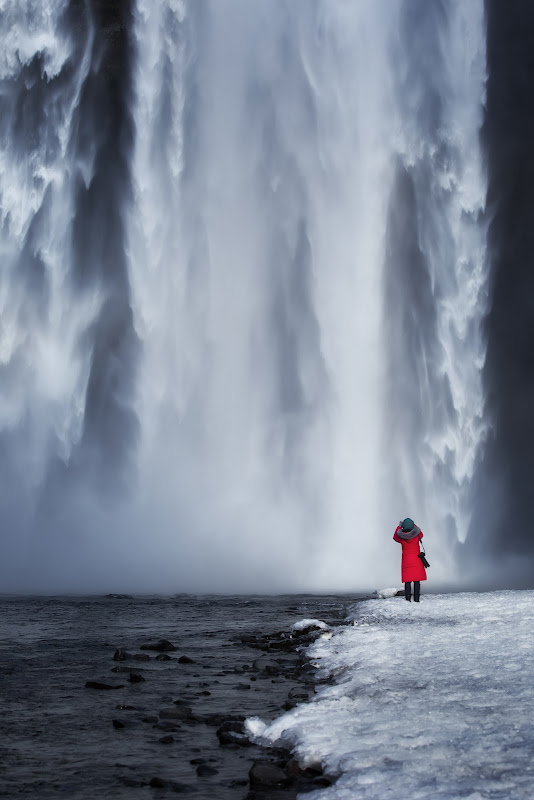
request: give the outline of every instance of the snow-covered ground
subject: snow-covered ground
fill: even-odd
[[[336,630],[331,638],[319,638],[310,651],[313,662],[318,665],[318,679],[334,676],[335,684],[319,686],[313,702],[301,704],[266,727],[256,718],[248,722],[249,731],[266,744],[280,741],[294,748],[301,764],[322,763],[328,774],[341,776],[332,787],[304,795],[309,800],[360,799],[365,800],[457,800],[530,800],[534,795],[534,591],[504,591],[423,596],[420,604],[408,603],[402,598],[375,599],[356,604],[350,615],[355,624]]]

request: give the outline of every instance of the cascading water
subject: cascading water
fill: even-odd
[[[200,590],[365,589],[397,579],[398,553],[388,545],[398,517],[411,514],[433,539],[433,575],[448,578],[452,542],[465,537],[471,511],[471,484],[485,433],[481,377],[485,349],[479,328],[486,309],[484,178],[479,141],[485,82],[485,26],[482,2],[333,2],[137,0],[136,4],[27,2],[0,4],[4,56],[2,62],[0,183],[2,270],[0,289],[1,433],[4,518],[9,529],[2,578],[7,588]]]

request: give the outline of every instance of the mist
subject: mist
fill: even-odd
[[[527,526],[530,456],[528,252],[530,194],[526,154],[533,120],[526,99],[533,67],[528,42],[534,18],[519,2],[502,10],[497,3],[424,0],[292,3],[288,0],[69,2],[29,0],[3,8],[0,110],[0,452],[3,547],[0,581],[4,592],[363,592],[397,581],[399,554],[390,539],[400,517],[412,516],[427,535],[433,588],[530,584],[530,568],[517,569],[517,559],[530,552]],[[507,531],[508,565],[499,557],[503,526]]]

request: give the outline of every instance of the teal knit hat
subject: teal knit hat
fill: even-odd
[[[413,530],[414,526],[414,521],[410,518],[405,518],[402,523],[402,530],[407,532]]]

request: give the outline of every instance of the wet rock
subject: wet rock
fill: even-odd
[[[227,745],[234,745],[242,747],[252,746],[246,735],[231,731],[224,731],[222,732],[217,732],[217,736],[219,740],[220,745],[226,746]]]
[[[157,724],[158,722],[158,717],[154,716],[147,716],[142,719],[143,723],[153,724]]]
[[[289,691],[288,696],[289,699],[305,700],[309,698],[309,693],[305,692],[301,687],[294,687]]]
[[[145,662],[150,660],[150,656],[147,654],[136,654],[132,656],[132,659],[137,661],[141,661]]]
[[[165,639],[161,639],[159,642],[145,645],[141,645],[140,650],[147,650],[161,652],[175,651],[176,647],[169,641]]]
[[[130,672],[128,682],[135,683],[145,682],[145,678],[140,674],[136,672]]]
[[[240,691],[250,690],[250,684],[247,684],[241,683],[239,684],[235,684],[233,688]]]
[[[302,768],[296,759],[292,759],[285,765],[285,772],[289,778],[308,778],[309,780],[313,780],[318,777],[322,777],[322,771],[320,766]]]
[[[200,777],[205,777],[214,776],[218,774],[219,770],[208,765],[199,765],[196,770],[197,775]]]
[[[113,719],[112,722],[114,728],[117,729],[123,729],[125,726],[124,722],[118,719]]]
[[[183,664],[191,664],[195,663],[192,659],[185,655],[183,655],[178,659],[178,663]]]
[[[176,705],[172,708],[162,709],[159,713],[159,717],[162,719],[184,719],[191,718],[192,714],[192,710],[189,706]]]
[[[152,726],[158,730],[168,732],[174,732],[179,731],[182,727],[177,723],[169,720],[165,720],[161,721],[159,720]]]
[[[248,644],[252,644],[254,645],[258,643],[258,637],[254,635],[246,634],[242,634],[239,638],[242,643]]]
[[[118,710],[123,710],[134,711],[138,709],[134,706],[125,704],[119,704],[114,707]]]
[[[131,667],[120,665],[112,668],[111,667],[111,671],[114,673],[122,673],[129,674],[131,671]]]
[[[221,725],[216,732],[220,745],[234,745],[247,747],[251,745],[251,744],[247,736],[245,735],[242,721],[225,720]]]
[[[172,657],[170,656],[166,653],[159,653],[155,658],[155,660],[160,661],[167,661],[172,660]]]
[[[121,661],[128,660],[133,658],[132,654],[129,653],[121,648],[119,648],[115,650],[113,657],[114,662],[115,661]]]
[[[100,682],[94,681],[87,681],[85,684],[85,688],[90,688],[98,690],[110,690],[124,688],[124,685],[111,685]]]
[[[175,740],[173,736],[171,735],[165,735],[159,739],[159,742],[163,744],[172,744]]]
[[[249,781],[252,789],[264,789],[281,788],[289,785],[289,780],[284,770],[280,767],[274,764],[267,762],[254,762],[249,772]]]
[[[152,788],[160,788],[167,789],[177,793],[190,791],[191,787],[186,784],[182,784],[175,781],[170,780],[157,777],[153,777],[148,784]]]
[[[295,708],[298,704],[298,700],[294,699],[288,699],[284,702],[283,706],[283,710],[289,711]]]

